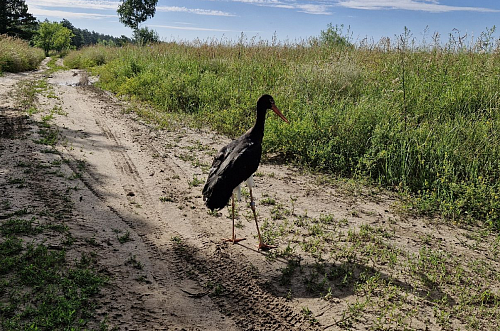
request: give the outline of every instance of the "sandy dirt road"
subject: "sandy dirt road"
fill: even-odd
[[[47,76],[41,72],[24,74],[6,74],[1,80],[2,94],[3,138],[26,134],[37,137],[35,122],[52,113],[50,123],[59,135],[58,153],[45,153],[42,145],[34,144],[31,139],[8,140],[2,147],[2,176],[16,178],[16,164],[34,161],[49,164],[63,158],[62,179],[55,181],[44,174],[33,175],[33,186],[40,188],[35,192],[2,190],[3,197],[15,202],[17,209],[27,205],[33,210],[56,205],[67,192],[72,203],[69,226],[77,241],[71,251],[96,250],[98,263],[110,276],[110,285],[104,289],[98,310],[99,316],[106,316],[109,325],[125,330],[235,330],[244,329],[277,330],[310,329],[311,325],[294,306],[266,291],[262,286],[265,282],[256,267],[269,268],[264,255],[257,251],[253,227],[247,226],[239,232],[249,238],[243,245],[234,246],[223,243],[220,239],[229,235],[230,223],[226,216],[209,216],[201,198],[201,184],[192,181],[205,176],[199,167],[193,165],[193,155],[202,154],[199,159],[208,164],[214,151],[228,141],[211,135],[180,128],[174,131],[160,131],[132,115],[124,113],[125,106],[106,93],[90,87],[78,86],[82,72],[64,71]],[[49,87],[38,95],[38,112],[31,119],[17,108],[12,92],[20,81],[46,79]],[[117,244],[117,237],[127,235],[125,244]],[[68,177],[76,178],[70,184],[78,189],[68,190]],[[225,293],[210,296],[214,289]],[[39,198],[43,190],[46,199]],[[91,241],[93,248],[84,243]]]
[[[208,213],[202,201],[201,189],[214,153],[229,141],[210,132],[192,130],[180,124],[161,130],[146,122],[127,110],[129,106],[110,95],[91,86],[79,86],[85,74],[77,69],[45,75],[43,71],[24,74],[7,74],[0,78],[2,119],[0,172],[3,178],[18,178],[24,169],[18,165],[33,162],[44,165],[62,164],[58,172],[48,172],[43,166],[35,167],[25,185],[33,189],[20,190],[1,182],[0,194],[17,208],[27,208],[34,213],[48,207],[60,211],[75,241],[68,253],[76,257],[83,251],[94,252],[100,269],[109,275],[110,281],[99,296],[98,317],[120,330],[295,330],[338,329],[334,321],[340,320],[353,293],[353,289],[338,289],[331,293],[330,300],[324,300],[324,295],[309,293],[305,281],[295,280],[283,287],[283,272],[290,264],[285,258],[271,258],[272,252],[256,251],[256,232],[250,212],[244,202],[240,203],[238,235],[248,239],[237,245],[226,244],[220,239],[231,235],[228,209],[221,210],[217,215]],[[283,222],[283,218],[276,217],[276,206],[284,206],[281,210],[296,220],[331,215],[354,229],[362,225],[382,226],[399,217],[391,211],[395,200],[385,193],[367,194],[322,181],[320,176],[299,174],[297,170],[283,165],[262,164],[258,172],[255,192],[261,222]],[[447,241],[447,234],[438,227],[431,228],[423,222],[402,220],[392,227],[394,244],[417,252],[419,238],[428,233]],[[29,117],[16,105],[15,88],[22,80],[45,80],[48,85],[37,94],[38,112]],[[45,120],[57,134],[56,154],[44,152],[45,146],[34,143],[39,134],[39,124]],[[281,241],[277,238],[280,253],[295,243]],[[301,265],[315,265],[314,260],[304,254]],[[300,254],[300,244],[293,249]]]

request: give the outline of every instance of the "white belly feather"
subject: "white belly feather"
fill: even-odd
[[[235,189],[234,187],[233,194],[235,196],[236,201],[241,201],[241,184],[243,183],[240,183]],[[251,188],[255,187],[255,183],[253,177],[253,175],[251,175],[245,182],[248,187]]]

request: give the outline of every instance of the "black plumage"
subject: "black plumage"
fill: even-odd
[[[261,143],[256,142],[256,137],[248,132],[222,148],[214,159],[207,181],[203,190],[203,194],[206,206],[211,210],[220,209],[226,206],[230,199],[233,191],[238,185],[250,177],[257,169],[260,162],[262,149]]]
[[[232,196],[234,189],[240,184],[251,176],[257,169],[261,160],[263,136],[267,110],[271,109],[282,119],[288,123],[288,121],[281,113],[275,105],[274,100],[270,95],[262,95],[257,102],[257,114],[256,121],[253,127],[244,134],[221,149],[215,157],[212,165],[205,185],[202,191],[206,206],[211,210],[220,209],[226,206]],[[233,230],[233,243],[235,239]],[[252,209],[254,209],[253,202],[252,203]]]

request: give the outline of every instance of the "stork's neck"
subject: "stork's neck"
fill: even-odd
[[[250,134],[259,142],[262,142],[264,134],[264,129],[266,117],[266,109],[257,109],[257,116],[256,121],[254,125],[250,130]]]

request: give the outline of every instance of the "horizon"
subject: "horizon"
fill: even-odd
[[[391,39],[404,33],[406,28],[410,31],[413,39],[427,42],[437,33],[445,41],[453,35],[474,39],[494,28],[500,13],[500,2],[484,0],[477,1],[405,0],[229,0],[174,0],[170,1],[158,0],[155,16],[143,23],[140,27],[147,27],[156,31],[162,41],[192,42],[198,40],[216,40],[237,41],[243,37],[248,40],[284,42],[292,43],[301,42],[320,35],[321,31],[327,30],[329,24],[336,26],[344,26],[344,31],[352,43],[358,43],[364,40],[375,42],[387,37]],[[67,19],[77,28],[117,37],[123,36],[132,37],[132,30],[119,22],[116,10],[121,1],[111,0],[25,0],[30,12],[39,20],[60,21]],[[498,31],[494,31],[494,38],[498,41]]]

